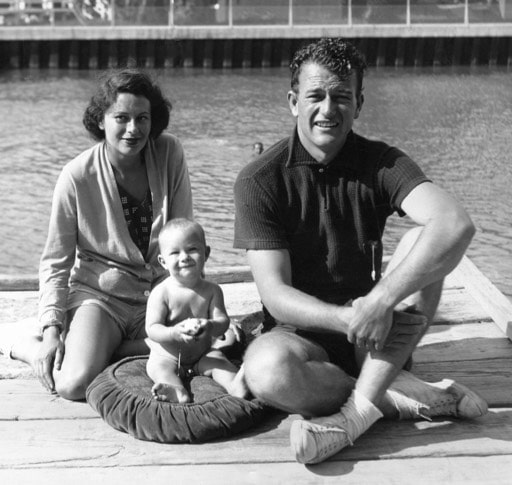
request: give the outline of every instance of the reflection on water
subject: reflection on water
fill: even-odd
[[[449,68],[435,71],[380,69],[370,71],[366,82],[364,107],[355,129],[363,135],[380,138],[401,148],[413,157],[433,180],[461,199],[473,218],[478,230],[468,254],[493,282],[508,295],[512,296],[512,232],[510,202],[512,191],[512,164],[508,163],[512,149],[510,121],[512,117],[512,76],[504,71],[475,70],[464,71]],[[250,158],[252,142],[259,140],[267,147],[288,134],[294,123],[287,107],[288,73],[286,69],[217,71],[186,70],[158,71],[160,82],[174,104],[170,129],[182,139],[190,167],[197,219],[205,225],[212,250],[209,266],[245,264],[244,253],[232,248],[233,220],[232,186],[237,173]],[[0,245],[0,273],[35,273],[44,240],[54,183],[62,166],[92,143],[82,127],[81,116],[95,82],[96,72],[43,72],[19,71],[0,74],[0,193],[2,238]],[[408,221],[393,217],[385,241],[390,253]]]

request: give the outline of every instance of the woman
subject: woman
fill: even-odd
[[[144,73],[136,69],[123,69],[105,74],[82,119],[86,128],[99,143],[81,154],[64,167],[55,187],[47,241],[41,259],[40,270],[39,335],[20,341],[11,348],[11,356],[31,365],[43,386],[69,400],[83,399],[88,385],[114,358],[147,353],[144,325],[146,302],[151,289],[164,277],[164,270],[157,260],[158,252],[157,237],[160,229],[169,219],[177,217],[192,218],[192,202],[190,182],[181,144],[173,135],[161,133],[168,125],[171,105],[154,82]]]

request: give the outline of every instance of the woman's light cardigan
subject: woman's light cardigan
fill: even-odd
[[[39,306],[39,321],[42,329],[48,325],[63,324],[67,308],[67,299],[70,288],[94,289],[107,296],[114,296],[132,304],[145,303],[152,287],[165,276],[165,271],[158,262],[158,233],[167,220],[178,217],[192,218],[192,199],[190,181],[181,143],[173,135],[163,134],[156,140],[149,140],[144,152],[146,166],[152,198],[153,218],[149,248],[145,259],[130,236],[124,215],[112,167],[106,156],[106,144],[102,142],[85,151],[65,166],[58,179],[54,193],[47,240],[41,259],[39,274],[40,291]]]

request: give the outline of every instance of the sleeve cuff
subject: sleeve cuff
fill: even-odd
[[[51,321],[44,322],[41,324],[40,331],[40,335],[43,336],[45,330],[50,327],[57,327],[59,331],[59,333],[62,333],[63,329],[63,323],[57,320],[49,320]]]

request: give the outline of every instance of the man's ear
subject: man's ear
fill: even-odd
[[[205,248],[205,261],[207,261],[210,255],[211,251],[211,247],[207,245]]]
[[[159,254],[157,258],[159,263],[160,263],[163,268],[168,269],[166,266],[164,258]]]
[[[288,103],[289,103],[289,107],[293,116],[296,117],[298,116],[298,110],[297,106],[298,100],[298,95],[295,91],[291,90],[290,90],[287,95]]]
[[[359,116],[360,112],[361,112],[364,101],[364,96],[361,92],[357,97],[357,102],[356,111],[354,117],[354,119],[357,119]]]

